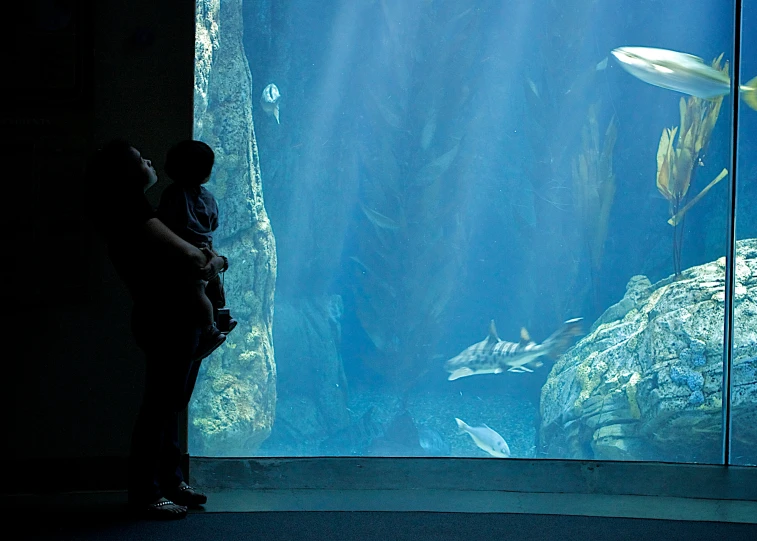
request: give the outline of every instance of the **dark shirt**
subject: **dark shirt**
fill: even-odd
[[[130,291],[134,304],[132,316],[132,328],[137,344],[149,355],[159,353],[161,357],[171,352],[184,351],[182,347],[196,347],[199,331],[197,309],[192,294],[193,289],[187,289],[188,278],[194,272],[179,256],[172,256],[151,238],[145,223],[158,216],[140,189],[130,193],[104,194],[98,205],[92,207],[91,214],[106,239],[109,256],[118,274]],[[103,205],[101,201],[108,201],[110,205]]]
[[[156,287],[154,275],[149,270],[156,268],[149,263],[154,260],[156,251],[148,240],[145,224],[157,215],[143,192],[135,192],[114,198],[113,204],[103,209],[99,214],[98,219],[108,247],[108,254],[118,274],[128,288],[135,303],[151,298]]]
[[[163,191],[158,209],[158,217],[175,233],[188,242],[196,246],[205,244],[212,245],[212,233],[218,228],[218,207],[212,193],[202,186],[192,187],[186,187],[176,183],[172,183]]]

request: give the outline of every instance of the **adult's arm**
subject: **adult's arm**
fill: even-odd
[[[225,261],[221,256],[215,255],[211,258],[206,257],[203,251],[178,236],[158,218],[154,217],[145,222],[145,227],[149,238],[166,250],[168,256],[186,265],[193,276],[206,280],[213,278],[224,268]]]

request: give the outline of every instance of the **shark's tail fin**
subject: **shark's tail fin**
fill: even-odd
[[[574,318],[564,322],[560,328],[542,343],[546,346],[548,356],[555,359],[565,352],[571,344],[573,337],[582,334],[582,322],[583,318]]]
[[[741,95],[746,103],[753,109],[757,111],[757,76],[744,85],[740,87]]]

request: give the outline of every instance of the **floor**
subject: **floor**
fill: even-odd
[[[672,540],[726,539],[732,541],[757,539],[757,502],[694,500],[679,498],[592,496],[583,499],[577,495],[543,494],[520,494],[484,491],[471,492],[420,490],[373,491],[283,490],[226,490],[209,494],[209,501],[203,510],[194,511],[184,520],[166,523],[139,521],[127,514],[124,493],[111,492],[0,496],[10,520],[5,522],[16,531],[10,539],[100,540],[205,539],[221,540],[258,539],[269,541],[317,539],[394,540],[489,540],[493,539],[583,541],[589,539],[636,540],[649,539]]]

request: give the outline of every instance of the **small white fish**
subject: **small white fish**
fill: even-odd
[[[264,88],[261,98],[261,106],[265,112],[274,116],[279,125],[279,108],[280,94],[279,90],[275,84],[271,83]]]
[[[526,79],[529,86],[531,90],[535,95],[536,97],[540,97],[539,94],[538,88],[534,81],[527,77]]]
[[[501,435],[486,425],[475,427],[471,427],[459,418],[455,418],[457,424],[460,431],[468,433],[476,445],[481,449],[494,457],[503,458],[510,458],[510,453],[509,446]]]
[[[608,57],[605,57],[603,60],[596,64],[596,71],[601,71],[605,70],[608,64]]]
[[[377,227],[382,229],[395,230],[399,229],[400,225],[395,221],[388,217],[366,206],[361,203],[360,205],[366,217]]]
[[[424,150],[428,149],[433,139],[436,130],[437,124],[437,112],[435,108],[433,108],[429,115],[422,131],[420,144],[422,149]]]

